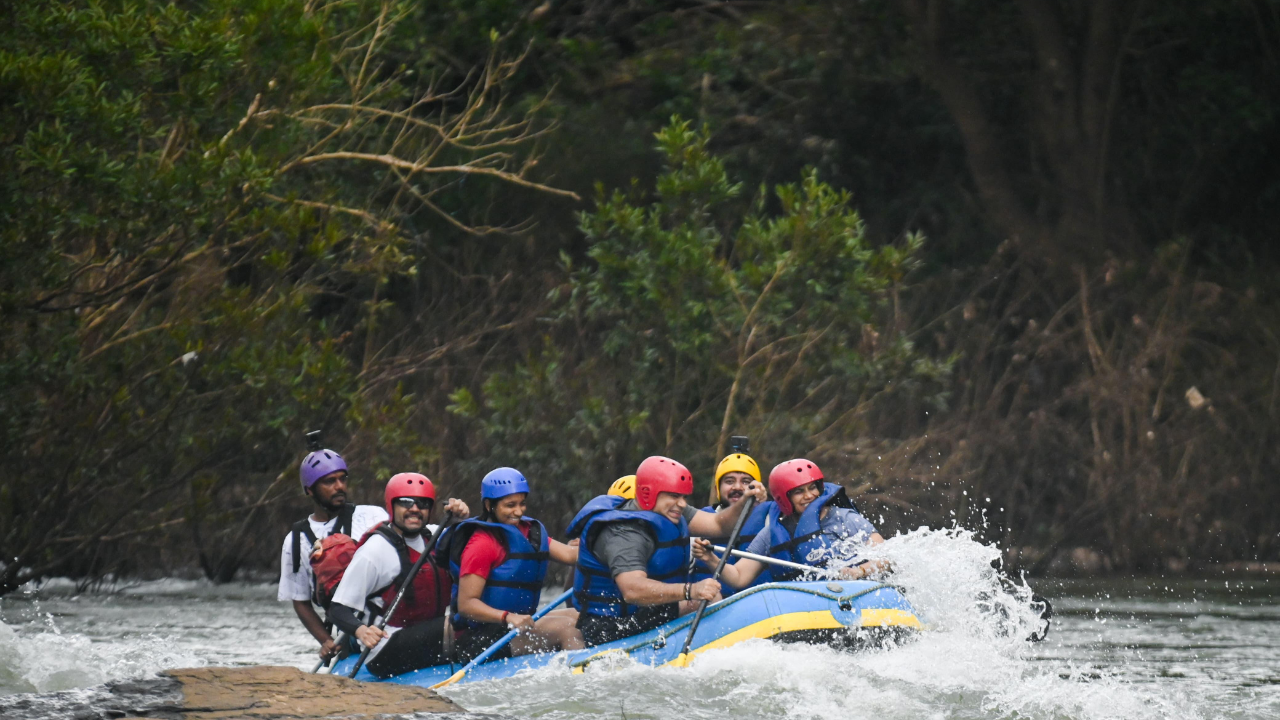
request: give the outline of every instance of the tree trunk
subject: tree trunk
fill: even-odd
[[[942,0],[901,0],[918,47],[919,75],[940,97],[960,131],[971,176],[988,215],[1005,236],[1030,245],[1051,262],[1072,258],[1094,263],[1112,255],[1131,255],[1138,250],[1122,203],[1113,202],[1108,187],[1108,156],[1115,101],[1123,60],[1123,49],[1138,12],[1122,0],[1094,0],[1065,8],[1053,0],[1026,0],[1018,5],[1036,65],[1026,96],[1023,134],[997,124],[956,54],[948,53],[946,5]],[[1024,134],[1032,140],[1031,154],[1040,162],[1018,157],[1007,140]],[[1036,178],[1029,188],[1015,179],[1029,174]]]

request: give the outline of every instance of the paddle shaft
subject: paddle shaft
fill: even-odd
[[[310,673],[313,674],[318,673],[321,668],[328,665],[336,656],[336,652],[334,656],[321,659]],[[335,643],[335,645],[340,652],[342,646],[348,636],[344,633],[340,633]]]
[[[452,512],[446,512],[445,518],[417,560],[411,567],[405,577],[393,601],[381,618],[376,626],[378,630],[383,630],[397,609],[421,567],[434,549],[437,542],[453,518]],[[354,678],[364,663],[373,647],[366,647],[362,652],[348,677]]]
[[[679,657],[685,658],[690,648],[698,627],[708,605],[708,601],[704,599],[700,601],[687,635]],[[755,497],[750,496],[745,499],[739,515],[727,543],[730,547],[736,544],[742,528],[753,508]],[[712,579],[718,580],[726,563],[728,557],[727,553],[720,557],[713,574]]]
[[[519,629],[513,629],[482,653],[474,658],[462,669],[446,680],[431,686],[431,690],[447,686],[456,682],[466,675],[471,669],[487,660],[513,640],[519,633]],[[535,622],[560,605],[573,595],[573,590],[571,589],[556,598],[549,604],[532,615],[532,620]]]
[[[806,572],[813,572],[830,575],[832,574],[830,571],[820,568],[787,561],[734,549],[730,552],[735,556],[740,558],[749,559],[759,562]],[[722,553],[726,553],[726,547],[713,545],[712,550]]]

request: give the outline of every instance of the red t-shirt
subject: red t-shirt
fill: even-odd
[[[480,529],[473,533],[461,555],[459,578],[468,575],[477,575],[487,580],[493,569],[505,562],[507,553],[501,541],[491,532],[486,529]],[[530,525],[522,520],[518,526],[522,534],[527,538],[530,531]]]

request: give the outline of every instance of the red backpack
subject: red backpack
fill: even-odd
[[[385,521],[368,530],[358,542],[350,536],[340,533],[333,533],[314,545],[310,559],[314,577],[313,590],[313,602],[327,610],[332,600],[334,592],[341,581],[357,549],[386,522]]]

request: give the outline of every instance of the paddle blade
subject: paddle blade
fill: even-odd
[[[460,680],[466,674],[466,670],[464,669],[457,672],[445,680],[431,686],[430,689],[435,690],[448,686]]]

